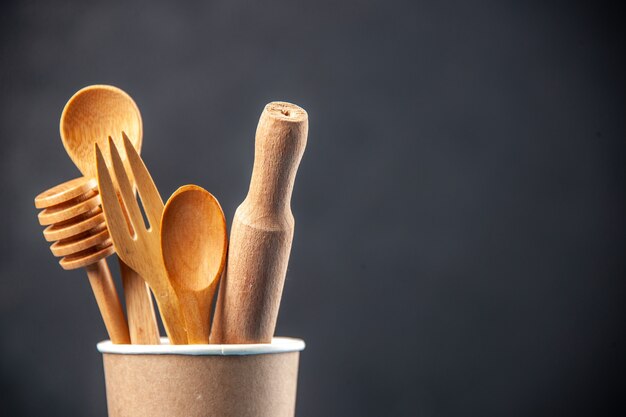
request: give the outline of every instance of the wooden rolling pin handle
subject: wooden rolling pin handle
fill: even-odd
[[[273,102],[266,106],[261,116],[257,127],[255,143],[255,156],[252,176],[248,194],[243,204],[260,214],[278,216],[290,214],[290,204],[296,173],[306,145],[308,130],[308,120],[307,113],[299,107],[289,103],[279,102]]]
[[[102,259],[97,262],[86,267],[87,274],[107,331],[112,342],[116,344],[130,344],[130,336],[123,309],[113,282],[109,268],[105,259]]]
[[[306,111],[292,103],[274,102],[266,106],[260,118],[256,133],[254,166],[248,195],[235,214],[231,231],[226,271],[221,283],[211,338],[212,343],[270,343],[274,332],[292,243],[294,224],[290,203],[296,173],[306,145],[308,130],[308,117]]]

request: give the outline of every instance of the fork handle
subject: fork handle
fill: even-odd
[[[128,327],[120,301],[107,263],[105,259],[102,259],[86,267],[85,267],[95,298],[111,341],[116,344],[130,344],[130,336]]]
[[[120,259],[119,260],[120,272],[121,274],[129,326],[131,343],[134,344],[160,344],[160,338],[153,304],[150,289],[140,275],[131,268]]]

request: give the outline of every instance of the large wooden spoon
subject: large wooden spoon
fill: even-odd
[[[165,206],[161,222],[161,249],[165,265],[171,282],[179,298],[187,326],[188,340],[190,344],[199,344],[208,343],[210,331],[210,312],[216,287],[225,265],[227,246],[226,224],[224,214],[219,203],[212,194],[200,187],[193,185],[186,185],[178,189],[169,199]]]

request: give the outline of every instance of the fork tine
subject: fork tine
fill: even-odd
[[[130,167],[136,182],[136,186],[141,198],[146,216],[152,228],[159,229],[162,214],[164,209],[164,205],[160,195],[144,163],[141,159],[137,152],[125,133],[123,133],[124,146]]]
[[[131,244],[131,236],[125,232],[129,229],[115,190],[111,177],[109,173],[102,153],[97,143],[95,146],[99,193],[101,198],[101,202],[108,229],[115,246],[118,247],[126,247]]]
[[[111,137],[109,137],[109,145],[114,174],[116,177],[120,195],[126,209],[130,223],[136,234],[145,228],[142,215],[139,208],[133,189],[123,164],[120,154]]]

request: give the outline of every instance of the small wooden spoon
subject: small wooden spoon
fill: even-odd
[[[193,185],[186,185],[178,189],[169,199],[165,206],[161,221],[161,251],[170,280],[179,298],[187,326],[188,340],[190,344],[199,344],[208,343],[210,331],[210,311],[216,287],[225,265],[227,246],[226,222],[221,206],[212,194],[200,187]]]

